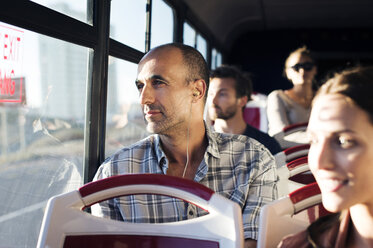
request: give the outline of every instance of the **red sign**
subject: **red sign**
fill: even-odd
[[[25,78],[21,77],[22,73],[23,51],[23,36],[24,32],[20,30],[11,27],[0,25],[0,102],[24,102],[24,79]]]

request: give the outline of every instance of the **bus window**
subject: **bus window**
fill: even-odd
[[[146,0],[139,0],[135,1],[131,0],[111,0],[110,37],[116,40],[140,51],[145,52],[145,41],[146,19]]]
[[[87,0],[77,0],[73,1],[67,0],[32,0],[32,1],[44,6],[72,17],[78,20],[83,22],[87,22]]]
[[[196,33],[195,29],[186,22],[184,22],[184,30],[183,39],[183,43],[190,46],[195,47],[196,39]]]
[[[207,43],[206,41],[201,35],[197,34],[197,40],[196,47],[198,51],[202,54],[205,59],[207,59]]]
[[[76,189],[82,185],[83,157],[84,144],[83,140],[85,115],[87,62],[88,49],[83,47],[45,36],[0,22],[0,46],[5,49],[0,49],[0,80],[1,84],[0,111],[0,130],[1,136],[0,161],[0,244],[4,247],[35,247],[36,245],[46,203],[49,198],[55,195]]]
[[[173,31],[174,21],[173,12],[171,8],[162,0],[153,0],[152,5],[152,9],[151,32],[151,48],[158,46],[162,44],[169,43],[173,41]]]
[[[216,62],[217,66],[220,66],[222,63],[222,54],[219,52],[217,52],[216,58]]]
[[[105,157],[107,157],[125,146],[132,144],[148,136],[146,129],[141,107],[139,103],[139,94],[135,84],[137,69],[137,65],[126,61],[110,57],[109,61],[108,96],[108,103],[107,107]]]
[[[207,43],[205,39],[199,34],[196,31],[193,27],[186,22],[184,22],[184,26],[183,43],[187,45],[191,46],[195,48],[203,55],[206,60],[207,57]]]
[[[214,48],[213,47],[211,54],[211,69],[216,69],[218,67],[217,62],[217,53],[218,53],[216,49]]]
[[[213,47],[212,52],[211,69],[214,69],[218,67],[222,64],[222,60],[221,53],[219,52],[214,48]]]

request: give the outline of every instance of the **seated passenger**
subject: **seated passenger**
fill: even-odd
[[[260,209],[263,205],[277,198],[275,162],[269,151],[259,143],[244,136],[214,133],[206,126],[203,117],[206,95],[208,88],[209,78],[207,65],[201,54],[194,48],[181,44],[174,43],[164,45],[154,48],[143,57],[139,63],[136,84],[140,94],[140,101],[147,126],[147,131],[154,134],[142,140],[121,150],[110,157],[101,165],[95,176],[96,180],[120,174],[131,174],[146,173],[165,174],[189,179],[200,183],[239,204],[242,209],[244,234],[246,247],[255,247],[258,234],[258,221]],[[96,215],[123,221],[159,223],[182,220],[202,215],[199,209],[191,208],[189,204],[173,199],[164,200],[161,196],[147,198],[142,202],[137,195],[130,198],[122,197],[108,200],[92,207],[92,213]]]
[[[337,75],[320,88],[314,100],[308,128],[309,135],[312,141],[309,153],[309,165],[321,189],[323,206],[328,210],[335,213],[324,217],[311,224],[306,231],[286,238],[278,247],[373,247],[373,142],[373,100],[371,95],[373,91],[373,67],[360,68],[347,70]]]
[[[208,93],[207,105],[210,119],[214,122],[214,130],[223,133],[242,134],[255,139],[268,148],[273,155],[281,151],[281,147],[274,138],[271,137],[267,134],[251,126],[244,121],[243,112],[247,102],[251,99],[252,87],[251,80],[241,72],[238,68],[231,66],[224,65],[210,72],[210,85]]]
[[[317,70],[314,59],[312,57],[310,52],[305,46],[292,52],[286,60],[285,64],[284,73],[288,79],[292,82],[293,86],[291,89],[285,90],[275,90],[268,95],[267,103],[268,133],[272,136],[282,131],[284,127],[288,126],[292,124],[308,122],[311,109],[311,102],[314,95],[313,86],[312,84],[316,74]]]

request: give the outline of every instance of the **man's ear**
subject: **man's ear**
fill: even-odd
[[[200,99],[203,99],[206,93],[207,85],[206,87],[206,83],[203,79],[199,79],[192,82],[191,81],[192,87],[192,93],[194,101],[195,102]]]
[[[239,98],[238,99],[238,103],[241,108],[245,106],[247,104],[248,100],[248,96],[243,96]]]

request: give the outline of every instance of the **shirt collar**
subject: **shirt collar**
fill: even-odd
[[[158,165],[165,175],[166,174],[168,167],[168,161],[166,156],[162,148],[160,141],[160,137],[158,134],[154,134],[153,137],[153,145],[154,151],[153,151],[157,159]]]
[[[206,151],[216,158],[220,158],[219,147],[217,141],[217,133],[211,130],[207,125],[205,121],[204,122],[205,128],[208,141],[208,145]],[[156,151],[154,151],[158,161],[158,163],[160,163],[162,159],[166,158],[166,157],[162,149],[162,147],[160,141],[160,137],[158,134],[154,134],[153,137],[153,142],[155,150]]]
[[[206,135],[208,139],[207,153],[208,153],[214,157],[216,158],[220,158],[219,147],[217,141],[217,133],[212,131],[206,124],[206,122],[204,122],[206,133]]]
[[[206,122],[204,122],[208,144],[206,151],[205,157],[204,159],[197,170],[196,177],[197,181],[200,181],[206,174],[208,169],[208,165],[206,164],[207,158],[208,154],[216,158],[220,158],[219,148],[217,140],[217,133],[213,132],[207,125]],[[166,156],[162,148],[160,140],[160,135],[156,134],[153,135],[153,141],[154,153],[157,159],[158,164],[163,172],[165,174],[166,174],[168,167],[168,161]]]

